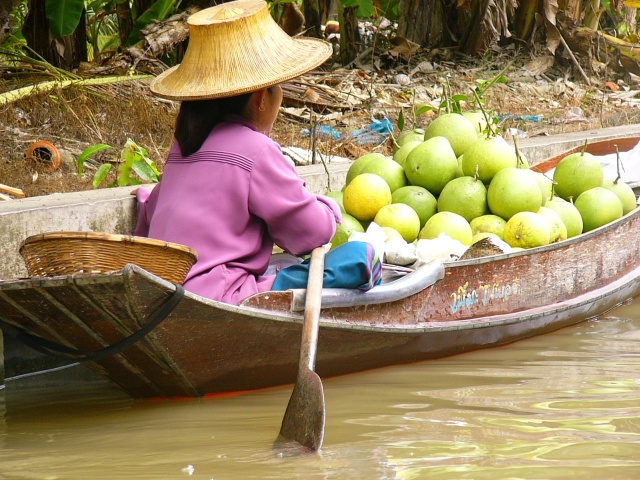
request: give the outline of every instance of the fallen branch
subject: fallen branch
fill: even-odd
[[[18,198],[24,198],[25,196],[24,192],[20,189],[8,186],[9,185],[1,184],[0,182],[0,192],[3,192]]]
[[[49,81],[16,89],[0,94],[0,106],[4,106],[8,104],[30,96],[45,92],[51,91],[57,88],[63,89],[72,86],[87,86],[120,83],[135,80],[139,80],[152,77],[151,75],[133,75],[129,76],[122,76],[95,78],[84,79],[80,80],[74,79]]]

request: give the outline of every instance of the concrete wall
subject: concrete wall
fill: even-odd
[[[135,197],[131,195],[133,187],[122,187],[89,191],[60,194],[6,201],[0,201],[0,279],[17,278],[27,276],[26,268],[18,249],[23,240],[29,236],[46,232],[66,230],[81,231],[89,230],[102,232],[128,234],[133,230],[135,223]],[[332,190],[339,190],[343,186],[349,164],[331,166],[329,177],[323,165],[315,165],[298,167],[298,171],[310,190],[316,193],[326,193],[329,178]]]
[[[20,243],[29,236],[49,231],[66,230],[90,230],[117,233],[131,232],[134,224],[135,212],[134,198],[130,194],[131,188],[115,188],[83,192],[59,194],[0,202],[0,279],[14,278],[26,276],[26,270],[19,252]]]

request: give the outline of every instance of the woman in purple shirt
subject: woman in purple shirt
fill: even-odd
[[[158,76],[151,84],[151,91],[160,97],[182,101],[175,127],[175,142],[170,150],[160,182],[152,191],[137,189],[138,221],[134,234],[187,245],[196,250],[199,258],[186,277],[184,287],[191,292],[226,303],[237,304],[250,295],[273,288],[275,275],[265,275],[275,243],[287,252],[299,256],[330,241],[341,218],[340,210],[332,199],[311,193],[290,162],[284,157],[278,144],[269,138],[283,98],[280,83],[321,65],[331,54],[331,46],[322,41],[308,38],[291,38],[276,25],[263,0],[238,0],[200,11],[189,18],[190,40],[183,62]],[[280,289],[294,284],[280,281]]]

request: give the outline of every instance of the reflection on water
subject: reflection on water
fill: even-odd
[[[617,309],[606,317],[507,346],[419,364],[382,369],[324,381],[327,420],[323,450],[317,455],[292,455],[272,449],[292,387],[277,388],[230,397],[155,401],[133,401],[78,366],[50,376],[16,380],[6,386],[6,414],[0,418],[0,479],[218,479],[494,479],[640,479],[640,300]]]

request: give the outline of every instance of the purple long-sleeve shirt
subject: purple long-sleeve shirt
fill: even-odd
[[[274,243],[293,255],[303,255],[320,245],[329,242],[335,232],[335,225],[342,220],[339,208],[332,199],[311,193],[291,163],[284,157],[278,144],[257,130],[244,119],[235,116],[216,126],[199,151],[187,157],[182,156],[176,143],[172,146],[160,182],[150,193],[144,188],[137,189],[138,209],[138,223],[133,234],[186,245],[196,250],[199,258],[187,275],[184,285],[185,289],[205,297],[236,305],[250,295],[271,289],[275,276],[264,276],[269,263]]]

